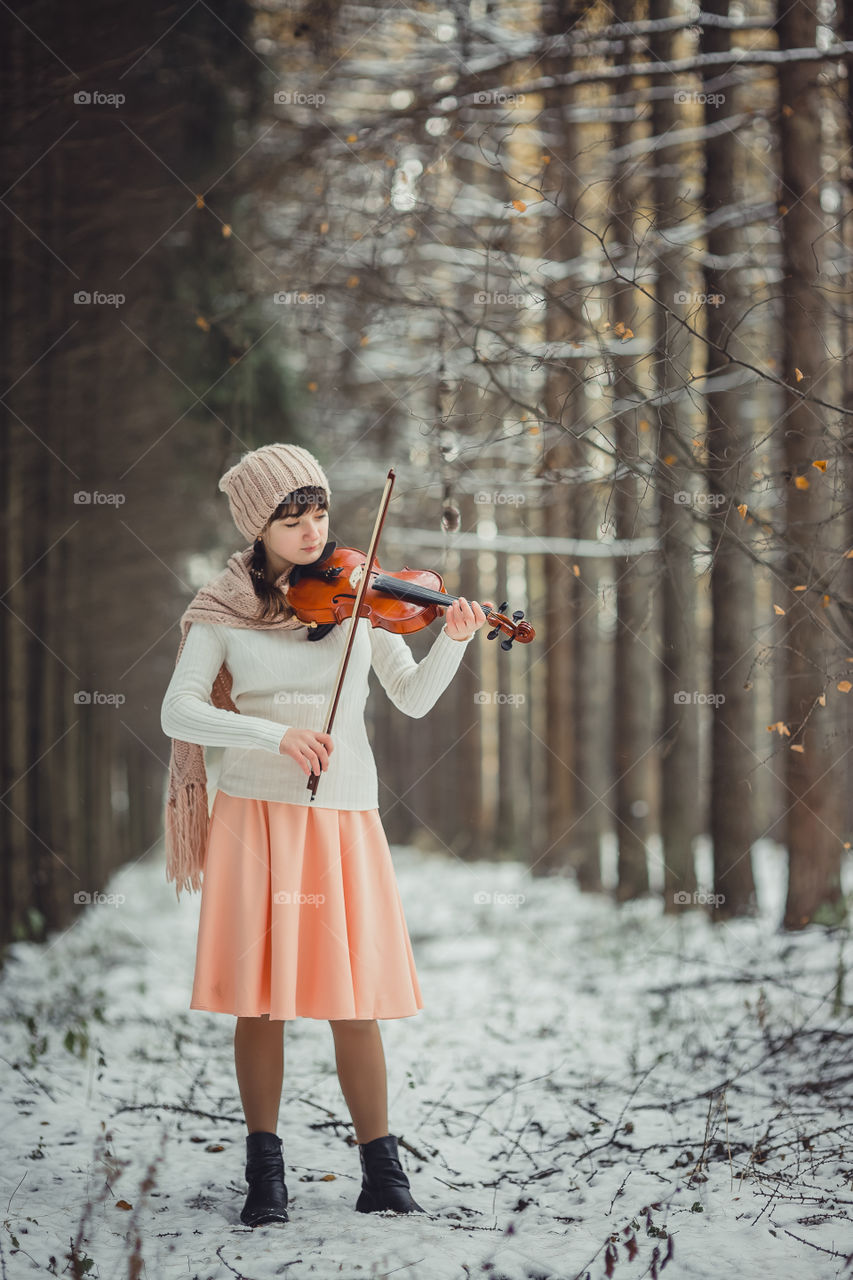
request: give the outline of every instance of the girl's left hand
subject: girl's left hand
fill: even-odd
[[[446,621],[444,629],[451,638],[460,641],[465,641],[475,634],[487,621],[486,615],[477,601],[469,603],[465,598],[460,596],[453,603],[445,612]],[[491,602],[483,602],[487,609],[493,609],[495,605]]]

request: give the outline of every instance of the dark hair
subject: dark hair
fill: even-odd
[[[255,592],[261,603],[259,618],[267,621],[281,616],[286,618],[293,615],[293,611],[289,606],[282,592],[266,579],[267,559],[266,549],[262,541],[254,540],[253,553],[249,563],[250,574]],[[266,527],[276,520],[290,516],[298,516],[313,509],[328,510],[328,500],[326,490],[317,486],[304,486],[293,491],[285,497],[270,516]]]

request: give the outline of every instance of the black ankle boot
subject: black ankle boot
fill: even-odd
[[[288,1198],[284,1178],[282,1139],[272,1132],[256,1131],[247,1135],[246,1142],[247,1160],[245,1170],[246,1179],[249,1184],[249,1192],[239,1219],[246,1225],[252,1227],[271,1222],[288,1222],[289,1218],[286,1208]]]
[[[363,1181],[362,1188],[356,1203],[356,1211],[367,1212],[390,1210],[398,1213],[427,1212],[414,1201],[410,1193],[410,1184],[399,1160],[396,1136],[388,1134],[359,1145]]]

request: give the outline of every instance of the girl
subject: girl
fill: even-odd
[[[283,595],[294,569],[325,559],[336,545],[327,541],[330,488],[318,461],[303,447],[275,443],[247,453],[219,479],[239,531],[251,544],[229,557],[226,569],[198,592],[180,619],[182,636],[172,677],[161,705],[161,728],[173,740],[165,821],[168,880],[202,892],[191,1007],[236,1015],[234,1042],[236,1074],[247,1127],[245,1171],[249,1192],[240,1216],[245,1225],[288,1221],[282,1142],[276,1133],[282,1087],[284,1022],[297,1017],[326,1018],[332,1028],[338,1076],[359,1144],[362,1180],[356,1211],[421,1212],[399,1160],[396,1137],[388,1132],[385,1062],[377,1018],[407,1017],[424,1008],[395,874],[377,806],[378,781],[363,717],[371,665],[394,705],[411,716],[423,717],[449,684],[485,614],[477,602],[454,601],[428,654],[417,664],[403,638],[360,619],[331,735],[321,731],[352,622],[310,629],[294,616]],[[209,816],[203,746],[225,747]],[[305,782],[312,772],[321,775],[314,801]]]

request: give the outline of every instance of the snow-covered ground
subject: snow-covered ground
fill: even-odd
[[[355,1214],[359,1155],[336,1077],[329,1024],[302,1018],[287,1024],[280,1129],[284,1144],[291,1222],[249,1230],[241,1225],[245,1132],[233,1064],[233,1017],[189,1010],[199,895],[176,897],[164,878],[162,849],[98,887],[125,900],[82,907],[75,925],[43,945],[15,944],[0,981],[3,1052],[0,1276],[185,1277],[405,1277],[420,1280],[550,1277],[836,1277],[853,1273],[853,1106],[850,930],[778,932],[786,870],[781,850],[764,843],[755,857],[763,917],[713,927],[699,910],[673,920],[653,898],[619,908],[604,896],[583,895],[566,879],[533,880],[519,863],[468,863],[395,847],[393,852],[426,1005],[418,1016],[381,1023],[388,1064],[390,1130],[399,1136],[413,1192],[432,1218]]]

